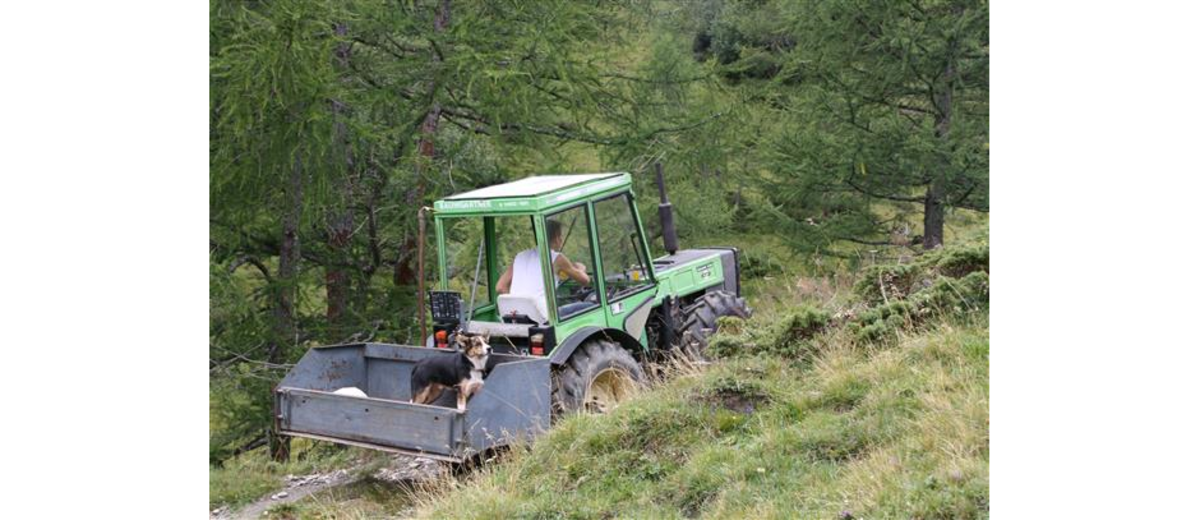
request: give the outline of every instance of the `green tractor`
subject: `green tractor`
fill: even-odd
[[[750,316],[740,292],[738,250],[729,246],[678,250],[671,208],[659,169],[660,212],[666,255],[651,260],[645,231],[634,200],[631,178],[627,173],[537,176],[458,194],[435,202],[432,213],[437,245],[439,286],[428,294],[433,326],[423,347],[368,343],[313,348],[276,388],[276,420],[280,431],[290,434],[454,460],[547,429],[551,416],[581,411],[606,412],[646,383],[644,364],[673,353],[702,361],[708,339],[720,316]],[[453,355],[455,333],[488,335],[494,354],[482,394],[474,396],[463,413],[449,405],[429,406],[410,403],[408,384],[412,365],[428,356]],[[366,397],[337,391],[352,386],[360,389]]]

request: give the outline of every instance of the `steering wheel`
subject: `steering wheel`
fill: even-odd
[[[580,284],[573,280],[567,280],[560,285],[561,290],[560,295],[565,296],[572,302],[583,302],[598,303],[598,298],[594,286]]]

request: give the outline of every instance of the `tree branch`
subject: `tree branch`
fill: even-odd
[[[884,241],[871,241],[845,236],[835,235],[835,239],[841,240],[863,245],[878,246],[889,246],[894,247],[899,245]]]
[[[409,54],[403,54],[386,45],[382,45],[378,43],[358,37],[352,37],[352,41],[383,52],[395,58],[403,60],[411,59],[415,55],[426,51],[419,49],[421,48],[402,46],[394,41],[390,42],[397,48]],[[391,40],[390,36],[384,36],[389,40]]]
[[[713,73],[706,74],[690,78],[672,79],[663,80],[644,78],[617,73],[609,73],[605,74],[600,74],[599,77],[604,78],[611,78],[642,83],[664,85],[689,83],[711,78]]]
[[[247,254],[239,255],[239,257],[229,265],[228,270],[231,274],[243,265],[248,263],[257,268],[267,282],[269,284],[273,283],[273,279],[268,268],[259,260],[256,258]]]

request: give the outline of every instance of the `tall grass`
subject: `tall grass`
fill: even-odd
[[[418,498],[416,516],[468,518],[517,517],[749,517],[782,518],[974,518],[988,515],[988,336],[985,316],[962,323],[943,322],[918,334],[903,333],[897,344],[881,348],[862,347],[843,335],[830,336],[810,365],[762,356],[721,362],[705,372],[686,375],[641,396],[607,416],[577,416],[565,421],[531,447],[510,452],[501,463],[486,467],[464,482],[447,483],[443,492]]]

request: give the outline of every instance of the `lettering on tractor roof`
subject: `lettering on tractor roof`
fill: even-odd
[[[483,199],[508,198],[538,196],[574,186],[613,177],[620,178],[621,173],[603,173],[599,174],[555,175],[533,176],[511,182],[479,189],[451,196],[444,200]]]

